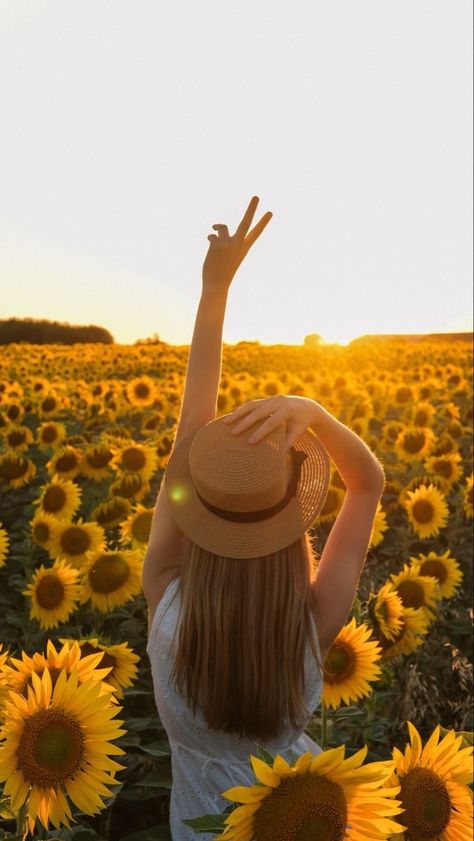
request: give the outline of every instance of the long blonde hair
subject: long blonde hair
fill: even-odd
[[[305,675],[304,670],[307,641],[323,675],[312,622],[315,599],[311,586],[315,578],[317,557],[309,533],[305,532],[296,542],[269,555],[248,559],[229,558],[206,551],[184,536],[181,555],[181,605],[178,640],[171,677],[193,711],[200,707],[209,727],[263,741],[275,738],[286,722],[297,729],[304,728],[311,713],[304,701]]]

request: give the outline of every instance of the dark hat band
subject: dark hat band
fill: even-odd
[[[290,451],[292,459],[292,472],[286,492],[283,498],[273,506],[268,508],[255,511],[243,512],[239,512],[222,509],[212,505],[205,500],[195,488],[197,496],[201,502],[209,511],[218,516],[225,519],[236,522],[256,522],[264,520],[275,515],[285,508],[292,498],[296,496],[297,488],[301,473],[302,464],[308,458],[308,454],[291,446]]]

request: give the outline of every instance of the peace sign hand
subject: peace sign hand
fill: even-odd
[[[226,225],[216,224],[212,226],[219,233],[209,235],[210,246],[203,265],[202,276],[203,288],[222,289],[227,290],[238,268],[252,245],[259,236],[272,217],[272,212],[268,211],[249,233],[249,229],[260,197],[254,196],[251,200],[247,209],[234,235],[230,236]]]

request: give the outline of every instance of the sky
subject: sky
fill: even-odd
[[[416,333],[472,330],[472,0],[257,0],[41,0],[2,0],[0,6],[0,243],[1,318],[30,317],[107,327],[117,342],[129,344],[154,334],[171,344],[190,344],[202,283],[202,267],[214,223],[226,223],[233,234],[253,194],[260,197],[254,224],[270,209],[273,217],[237,271],[228,295],[222,341],[301,344],[308,333],[317,333],[329,342],[346,342],[365,333]]]

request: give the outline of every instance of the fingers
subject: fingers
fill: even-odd
[[[248,443],[257,443],[261,440],[280,424],[283,421],[278,412],[272,415],[255,431],[251,435],[248,439]],[[255,423],[254,419],[253,423]]]
[[[273,216],[272,212],[268,211],[249,233],[246,238],[245,241],[246,250],[248,251],[251,246],[256,240],[260,235],[272,217]]]
[[[244,239],[252,221],[257,206],[259,201],[259,197],[253,196],[243,217],[236,231],[235,236],[241,239]]]
[[[260,420],[266,419],[262,426],[252,437],[256,434],[259,436],[258,440],[279,424],[282,418],[277,410],[273,400],[269,402],[265,400],[265,405],[254,407],[250,406],[250,410],[244,418],[239,415],[237,424],[230,430],[232,434],[240,434],[255,424]],[[260,437],[260,429],[264,430]],[[239,407],[238,411],[245,407]]]
[[[230,238],[229,237],[229,233],[227,225],[223,224],[215,224],[211,226],[216,230],[218,230],[218,232],[221,238],[225,240]]]
[[[243,417],[246,413],[250,412],[255,405],[256,405],[257,401],[248,401],[241,405],[234,410],[229,415],[225,416],[223,422],[227,424],[228,423],[232,423],[236,420]]]

